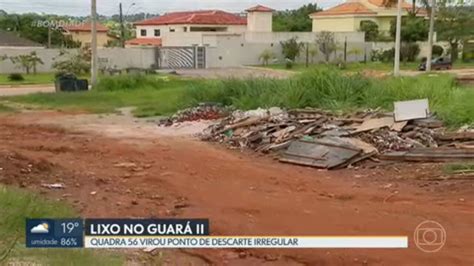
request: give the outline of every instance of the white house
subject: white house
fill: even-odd
[[[273,9],[259,5],[254,7],[247,9],[247,15],[243,14],[235,14],[218,10],[208,10],[177,12],[167,13],[161,16],[141,21],[134,24],[136,28],[136,38],[126,42],[127,46],[167,46],[194,45],[203,44],[203,36],[210,35],[217,35],[240,34],[247,32],[272,32],[272,15]]]

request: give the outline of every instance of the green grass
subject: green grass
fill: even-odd
[[[34,194],[21,190],[10,188],[0,185],[0,264],[11,265],[119,265],[124,265],[124,259],[121,254],[104,251],[95,251],[80,249],[29,249],[25,248],[25,218],[67,218],[78,217],[76,213],[68,206],[61,203],[45,200]]]
[[[448,174],[465,173],[474,173],[474,163],[457,163],[455,164],[448,164],[443,166],[443,168],[444,172]]]
[[[393,71],[393,63],[373,62],[368,62],[366,63],[348,63],[343,71],[348,72],[357,72],[365,70],[375,70],[384,71],[388,72]],[[316,64],[310,64],[308,68],[306,67],[304,63],[299,64],[295,64],[293,68],[289,70],[299,72],[303,72],[309,69],[314,69],[327,68],[326,64],[322,63]],[[416,71],[418,68],[419,62],[406,62],[408,63],[401,62],[400,66],[401,70],[411,70]],[[474,63],[468,63],[460,61],[453,64],[453,68],[456,69],[474,68]],[[265,67],[275,69],[286,69],[284,64],[273,64]]]
[[[186,105],[184,99],[186,87],[191,83],[196,83],[201,81],[184,79],[158,75],[143,76],[129,75],[124,76],[104,77],[100,79],[96,89],[92,91],[87,92],[43,94],[42,93],[23,96],[8,97],[8,100],[26,104],[38,105],[42,107],[59,110],[82,111],[87,111],[95,113],[107,113],[114,112],[116,108],[131,106],[137,107],[134,113],[138,117],[161,115],[169,114]]]
[[[22,73],[20,74],[24,77],[24,81],[10,81],[8,78],[9,74],[0,74],[0,86],[3,85],[9,86],[14,85],[38,85],[47,84],[51,85],[55,82],[55,77],[54,73],[47,73],[27,74]],[[88,79],[90,77],[87,75],[83,75],[78,78],[84,79]]]
[[[446,74],[428,75],[421,75],[414,77],[389,77],[382,79],[369,79],[358,74],[346,75],[331,67],[309,69],[286,80],[263,79],[243,79],[203,80],[187,79],[157,75],[108,77],[102,78],[95,90],[90,92],[73,93],[40,94],[12,97],[8,97],[10,101],[39,105],[49,108],[69,110],[85,110],[97,113],[112,112],[118,107],[133,106],[137,107],[134,114],[140,117],[170,114],[182,108],[191,106],[201,102],[216,102],[242,109],[277,106],[288,108],[316,107],[339,112],[381,107],[385,111],[393,111],[393,101],[428,98],[433,111],[450,126],[454,127],[474,123],[474,89],[456,87],[452,77]]]
[[[448,75],[422,75],[415,77],[388,78],[373,80],[357,75],[344,75],[339,71],[329,68],[320,68],[306,71],[301,74],[286,80],[257,79],[241,80],[236,79],[211,81],[206,83],[194,84],[192,89],[186,94],[194,103],[205,101],[219,102],[228,105],[232,105],[242,109],[277,106],[291,108],[317,107],[335,111],[349,111],[368,108],[381,108],[388,111],[392,111],[394,101],[428,98],[433,111],[450,126],[457,126],[474,123],[474,90],[455,86],[453,78]]]
[[[11,112],[12,112],[16,110],[10,107],[0,103],[0,113]]]
[[[50,84],[54,83],[54,74],[52,73],[39,73],[35,74],[22,74],[25,80],[21,81],[11,81],[7,78],[9,74],[0,74],[0,85],[18,85],[45,84]]]

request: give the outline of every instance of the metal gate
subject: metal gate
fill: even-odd
[[[157,65],[159,69],[184,69],[201,68],[205,68],[205,47],[161,47],[157,49],[156,57]]]

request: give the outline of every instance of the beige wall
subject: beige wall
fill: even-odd
[[[397,18],[395,17],[377,17],[377,23],[379,27],[379,31],[384,32],[388,32],[390,29],[392,19],[393,20]]]
[[[71,32],[70,35],[74,41],[80,41],[82,45],[83,46],[91,43],[91,33],[89,32]],[[98,32],[97,35],[97,43],[98,47],[105,47],[105,46],[109,40],[113,40],[113,38],[109,37],[106,32]]]
[[[248,31],[253,32],[271,32],[272,30],[272,12],[249,12],[247,16],[247,27]]]
[[[234,33],[236,34],[226,33],[213,33],[191,32],[184,33],[174,32],[162,37],[163,46],[191,46],[195,45],[204,46],[209,46],[214,47],[218,45],[217,38],[222,39],[223,37],[230,36],[232,37],[237,36],[237,38],[233,38],[233,40],[238,40],[237,45],[241,46],[242,44],[249,43],[264,44],[279,46],[281,41],[285,41],[295,37],[297,38],[299,42],[307,42],[311,43],[315,41],[317,37],[317,32],[247,32],[242,34]],[[352,32],[335,32],[335,38],[336,42],[343,42],[346,40],[349,42],[364,42],[364,33],[351,31]]]
[[[337,18],[331,17],[319,17],[313,19],[313,32],[325,31],[338,32],[346,32],[355,31],[359,25],[355,24],[358,22],[353,16],[351,17],[338,17]]]
[[[263,51],[270,50],[274,53],[275,59],[272,63],[284,63],[285,61],[280,44],[279,43],[272,45],[269,43],[253,43],[247,42],[243,36],[218,36],[216,42],[216,47],[208,47],[206,51],[207,56],[206,61],[206,66],[209,68],[224,67],[232,67],[244,65],[261,65],[259,58]],[[364,57],[365,43],[363,42],[348,42],[348,51],[356,48],[362,52],[362,54],[356,55],[348,55],[346,59],[350,62],[355,61],[362,61]],[[323,55],[320,53],[312,59],[308,60],[314,63],[323,61]],[[305,54],[303,51],[297,59],[298,62],[303,63],[306,59]],[[343,53],[344,52],[340,51],[331,56],[331,61],[338,57],[342,57]],[[312,49],[317,49],[313,41],[310,47]]]

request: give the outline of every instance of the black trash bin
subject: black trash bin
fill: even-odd
[[[75,90],[78,91],[87,91],[88,89],[88,80],[86,79],[76,79],[75,86]]]
[[[88,89],[88,82],[86,79],[80,80],[74,75],[72,74],[64,74],[66,75],[62,75],[58,76],[55,82],[55,88],[57,92],[66,92],[83,91],[87,91]]]

